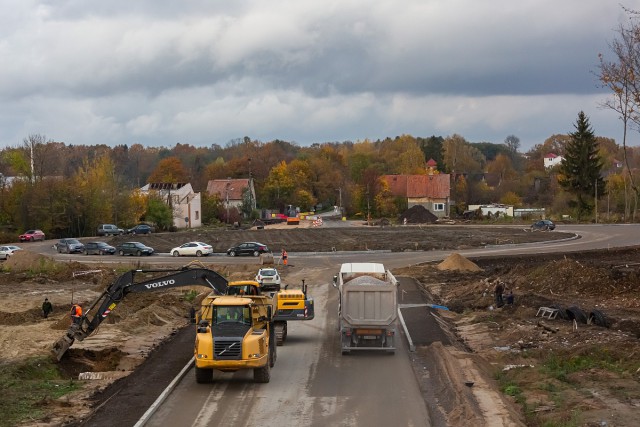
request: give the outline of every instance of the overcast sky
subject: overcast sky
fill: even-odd
[[[614,112],[598,107],[610,94],[597,86],[598,52],[611,58],[608,43],[616,36],[615,30],[627,17],[617,1],[609,0],[235,0],[231,1],[105,0],[0,0],[0,147],[20,145],[25,137],[35,133],[66,144],[135,144],[170,147],[180,142],[203,147],[245,137],[266,142],[279,139],[306,145],[318,142],[372,139],[399,136],[461,135],[469,141],[502,143],[509,134],[520,138],[523,152],[554,134],[571,133],[580,109],[586,113],[596,134],[622,141],[621,123]],[[640,0],[622,0],[623,5],[640,10]],[[629,145],[640,145],[638,132],[632,132]]]

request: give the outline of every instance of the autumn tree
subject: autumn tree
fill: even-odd
[[[171,207],[167,204],[161,198],[154,194],[148,196],[148,202],[146,212],[144,216],[144,220],[155,224],[158,229],[163,230],[169,230],[173,225],[173,213]]]
[[[388,138],[382,141],[380,148],[380,157],[384,159],[387,167],[386,172],[392,174],[426,174],[424,154],[420,148],[415,138],[409,135],[402,135],[392,140]]]
[[[617,30],[617,37],[609,43],[609,47],[613,54],[613,60],[606,60],[603,54],[599,54],[599,70],[598,77],[603,87],[611,91],[611,97],[603,102],[602,106],[616,112],[621,120],[623,129],[622,143],[626,168],[628,172],[631,186],[637,195],[640,191],[633,178],[627,157],[627,133],[631,123],[640,128],[640,25],[637,12],[626,10],[630,17],[626,24],[620,24]]]
[[[605,191],[605,186],[601,175],[602,161],[599,155],[597,142],[587,116],[581,110],[575,125],[575,132],[570,134],[571,140],[565,148],[565,157],[560,169],[559,185],[576,198],[570,206],[575,207],[578,220],[582,218],[593,210],[595,196],[602,196]]]
[[[447,169],[452,173],[479,174],[483,173],[486,160],[483,154],[477,149],[472,146],[460,135],[455,134],[445,139],[443,145],[443,159]]]
[[[167,158],[160,160],[157,166],[148,178],[148,182],[153,183],[185,183],[189,181],[189,175],[187,171],[184,167],[180,159],[176,157],[167,157]]]

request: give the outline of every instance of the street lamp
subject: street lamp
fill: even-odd
[[[341,187],[335,190],[339,192],[339,208],[340,216],[342,219],[342,196]]]

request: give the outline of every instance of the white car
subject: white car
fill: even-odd
[[[270,284],[279,285],[281,284],[281,280],[280,276],[278,272],[275,268],[260,268],[254,280],[262,284]]]
[[[4,259],[5,260],[9,258],[16,251],[21,250],[23,249],[19,247],[14,245],[6,245],[4,246],[0,246],[0,259]]]
[[[212,246],[202,242],[189,242],[177,247],[173,248],[170,252],[174,257],[183,256],[207,256],[213,253],[213,249]]]

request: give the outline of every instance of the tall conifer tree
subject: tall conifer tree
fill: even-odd
[[[603,163],[598,151],[598,142],[589,123],[588,117],[581,111],[574,126],[576,131],[568,135],[572,138],[565,148],[564,160],[561,165],[559,183],[562,188],[576,197],[572,204],[576,209],[577,217],[581,219],[592,212],[595,204],[595,197],[604,195],[605,185],[601,175]]]

